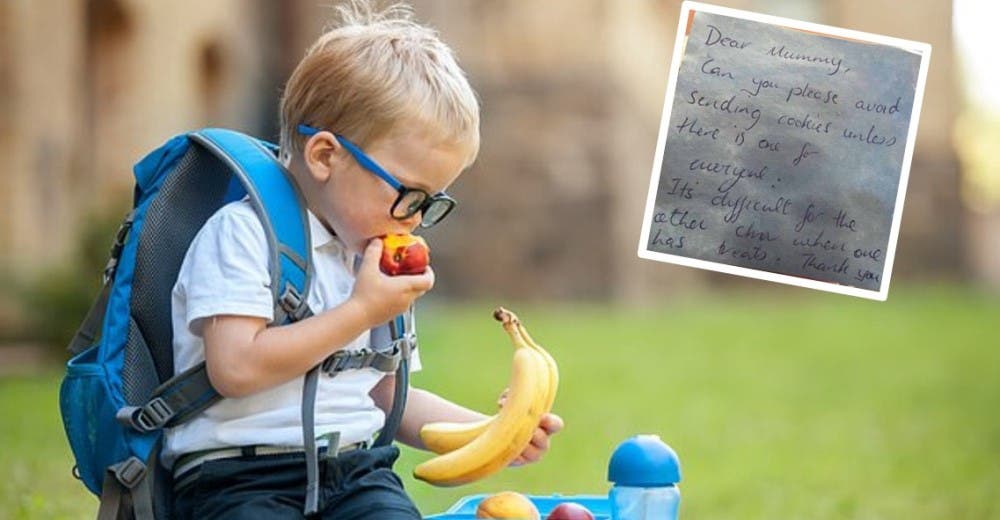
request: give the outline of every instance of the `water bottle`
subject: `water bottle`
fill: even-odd
[[[656,435],[638,435],[630,438],[620,444],[613,453],[608,468],[608,480],[614,484],[609,494],[613,520],[677,520],[680,500],[679,483],[681,479],[679,461],[675,452]]]

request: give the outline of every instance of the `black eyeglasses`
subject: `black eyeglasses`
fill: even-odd
[[[420,212],[422,216],[420,227],[427,228],[434,226],[446,217],[457,205],[457,201],[442,191],[432,195],[424,190],[405,186],[397,179],[380,166],[357,146],[339,134],[334,134],[335,138],[346,148],[360,165],[380,178],[399,192],[398,196],[390,209],[390,215],[397,220],[405,220]],[[306,136],[316,135],[320,130],[300,123],[297,128],[299,133]]]

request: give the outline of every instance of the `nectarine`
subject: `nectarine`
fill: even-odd
[[[429,262],[429,249],[423,238],[409,234],[392,234],[382,237],[383,245],[383,250],[380,260],[380,269],[386,274],[391,276],[400,275],[411,275],[424,273]]]
[[[539,520],[540,515],[534,504],[525,496],[519,493],[511,491],[504,491],[490,496],[482,500],[479,504],[476,511],[476,518],[499,519]]]

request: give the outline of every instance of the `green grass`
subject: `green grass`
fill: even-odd
[[[641,309],[620,309],[597,306],[514,306],[534,335],[559,361],[563,378],[555,408],[567,422],[546,459],[535,465],[507,470],[480,483],[456,489],[436,489],[407,476],[426,455],[407,449],[397,467],[424,513],[441,512],[463,495],[509,489],[530,493],[605,493],[607,460],[616,443],[635,433],[658,433],[681,457],[683,473],[681,517],[691,519],[1000,519],[1000,299],[965,290],[896,288],[886,304],[779,287],[754,294],[708,297]],[[59,422],[56,402],[58,374],[0,380],[0,466],[8,472],[0,485],[0,518],[93,518],[97,503],[68,473],[72,464]],[[490,412],[506,379],[511,355],[506,340],[491,317],[489,303],[458,306],[425,306],[420,317],[423,369],[412,381],[468,406]]]

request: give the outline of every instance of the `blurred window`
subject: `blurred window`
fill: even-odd
[[[198,72],[199,92],[201,107],[201,116],[206,126],[218,125],[223,115],[223,108],[226,61],[225,55],[222,45],[216,40],[205,42],[199,49],[198,64]]]

